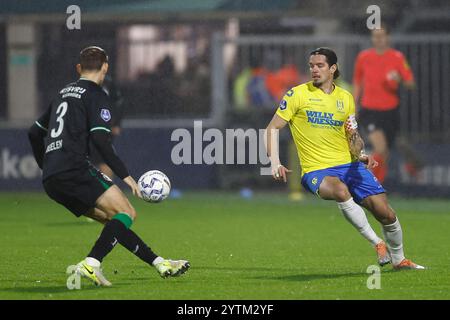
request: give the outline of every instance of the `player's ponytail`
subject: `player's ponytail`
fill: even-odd
[[[336,79],[340,76],[340,73],[338,64],[336,64],[336,70],[333,75],[333,79],[335,80]]]

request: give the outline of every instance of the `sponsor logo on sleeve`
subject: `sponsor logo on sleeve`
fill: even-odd
[[[279,105],[279,109],[283,111],[284,110],[287,108],[287,101],[283,99],[280,103]]]
[[[101,112],[100,115],[102,119],[106,122],[110,121],[111,119],[111,115],[109,110],[104,108],[100,110],[102,111]]]

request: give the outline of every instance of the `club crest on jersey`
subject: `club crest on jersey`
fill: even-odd
[[[337,100],[336,103],[337,111],[339,112],[343,112],[344,110],[344,104],[343,100]]]
[[[101,111],[100,115],[102,119],[106,122],[110,121],[111,119],[111,115],[109,110],[107,109],[101,109]]]
[[[280,103],[279,105],[279,109],[283,111],[284,110],[287,108],[287,101],[283,99]]]

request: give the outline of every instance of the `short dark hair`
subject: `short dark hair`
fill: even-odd
[[[337,63],[337,56],[335,52],[331,49],[326,47],[319,47],[310,52],[310,56],[313,55],[324,55],[328,64],[330,67],[334,64],[336,64],[336,70],[333,75],[333,79],[337,79],[339,77],[340,73]]]
[[[80,53],[79,61],[82,70],[100,70],[104,63],[108,62],[108,57],[105,51],[101,48],[97,46],[90,46],[83,49]]]

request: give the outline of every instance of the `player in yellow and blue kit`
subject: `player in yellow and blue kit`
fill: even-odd
[[[357,130],[354,99],[349,92],[335,85],[333,81],[339,76],[336,53],[328,48],[319,48],[311,52],[309,62],[312,81],[300,85],[289,90],[280,103],[277,111],[267,128],[267,149],[271,162],[274,180],[287,182],[287,174],[291,171],[280,163],[277,146],[273,144],[274,129],[280,129],[289,124],[301,164],[302,185],[311,192],[326,200],[335,200],[347,220],[375,247],[380,265],[392,263],[395,269],[425,269],[405,258],[403,250],[402,230],[398,218],[388,203],[385,190],[369,170],[377,165],[371,156],[364,154],[364,143]],[[368,209],[382,225],[386,243],[378,237],[370,225],[363,210],[360,205]]]

